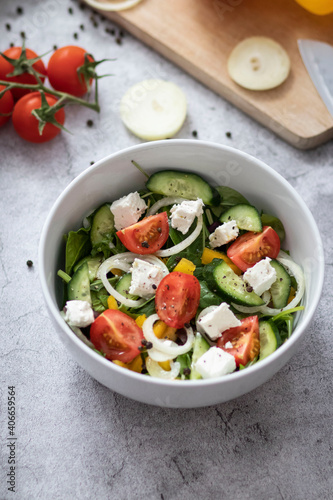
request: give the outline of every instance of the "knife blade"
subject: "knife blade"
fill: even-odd
[[[314,40],[300,39],[298,41],[298,45],[302,59],[309,74],[318,92],[333,118],[333,46],[326,43]]]

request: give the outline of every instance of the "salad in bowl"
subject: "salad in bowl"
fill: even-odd
[[[256,206],[241,193],[229,186],[212,186],[203,176],[189,170],[161,169],[149,175],[133,160],[133,168],[138,168],[142,176],[142,185],[118,198],[109,199],[84,216],[81,227],[65,234],[64,268],[58,270],[58,277],[64,282],[65,294],[62,312],[63,319],[82,342],[110,362],[141,375],[170,381],[179,380],[188,381],[220,378],[262,362],[288,340],[292,334],[297,315],[303,308],[302,301],[305,291],[305,281],[302,269],[284,245],[286,234],[283,223],[274,213],[266,213],[261,206]]]

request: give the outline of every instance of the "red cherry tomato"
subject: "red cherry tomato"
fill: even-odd
[[[168,217],[166,211],[158,214],[147,217],[136,223],[121,230],[116,233],[120,240],[129,251],[139,254],[150,254],[154,253],[162,247],[168,239],[169,231]]]
[[[247,232],[236,239],[234,243],[231,244],[227,251],[227,256],[231,259],[234,264],[244,272],[249,268],[254,266],[259,261],[263,258],[268,257],[273,259],[278,256],[280,249],[280,240],[278,235],[272,227],[268,226],[264,226],[262,232],[260,233]]]
[[[140,352],[141,341],[143,337],[142,329],[136,324],[135,320],[119,310],[114,310],[108,309],[101,314],[92,324],[90,328],[90,340],[98,350],[104,353],[109,360],[118,360],[127,363],[131,362]]]
[[[14,71],[14,66],[6,60],[0,54],[0,80],[2,80],[24,84],[36,84],[37,82],[36,78],[32,75],[25,72],[19,75],[10,77],[6,76]],[[22,47],[12,47],[3,52],[5,55],[13,59],[19,59],[22,52]],[[45,76],[41,77],[41,79],[44,83],[45,78],[46,74],[46,69],[44,64],[42,60],[39,60],[34,63],[32,67],[39,73]],[[15,100],[19,99],[26,94],[32,91],[23,89],[16,88],[18,89],[12,89],[11,91]],[[38,57],[36,53],[28,48],[26,48],[26,53],[27,59],[33,59]]]
[[[249,362],[253,360],[259,353],[260,349],[259,330],[259,325],[258,316],[251,316],[241,320],[242,325],[237,327],[231,328],[222,333],[222,337],[218,338],[217,346],[235,357],[235,361],[237,366],[241,365],[245,366]],[[225,345],[229,342],[231,342],[233,348],[226,348]]]
[[[56,50],[50,58],[48,66],[48,76],[50,83],[56,90],[68,93],[78,97],[82,96],[89,90],[82,74],[78,73],[78,69],[85,64],[85,55],[87,52],[83,48],[75,46],[66,46]],[[88,57],[89,62],[93,61],[93,57],[89,56]],[[92,77],[89,81],[90,86],[92,82]]]
[[[7,114],[12,112],[14,106],[14,102],[13,97],[11,93],[11,91],[6,91],[0,99],[0,127],[6,123],[10,118],[10,116],[1,116],[1,114]],[[0,92],[6,88],[5,86],[1,85],[0,86]]]
[[[197,278],[191,275],[179,272],[170,272],[160,283],[156,292],[155,301],[156,311],[161,320],[169,326],[175,328],[181,328],[194,317],[198,308],[200,299],[200,284]]]
[[[12,117],[14,127],[17,133],[24,139],[30,142],[37,143],[47,142],[52,139],[60,133],[61,129],[50,123],[46,123],[41,136],[39,133],[38,126],[39,123],[36,117],[31,114],[32,111],[41,107],[41,97],[39,92],[35,92],[26,95],[19,100],[15,105]],[[65,113],[63,108],[62,108],[56,112],[55,119],[63,126],[65,119]],[[44,94],[49,105],[53,105],[58,101],[55,97],[48,94]]]

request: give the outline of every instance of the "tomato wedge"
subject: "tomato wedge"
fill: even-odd
[[[163,278],[158,287],[156,292],[155,301],[156,311],[161,320],[169,326],[175,328],[181,328],[192,319],[195,315],[199,305],[200,295],[200,284],[198,280],[195,276],[179,272],[172,272]]]
[[[120,240],[129,251],[139,254],[150,254],[154,253],[162,247],[167,241],[169,234],[169,230],[168,217],[166,211],[158,214],[147,217],[136,223],[121,230],[116,233]]]
[[[263,258],[268,257],[273,259],[278,256],[280,249],[280,240],[278,235],[274,229],[269,226],[264,226],[261,233],[248,232],[237,238],[233,244],[231,244],[227,251],[227,256],[231,259],[234,264],[244,272],[249,268],[254,266],[259,261]]]
[[[259,326],[258,316],[251,316],[241,320],[241,326],[236,327],[226,330],[218,340],[217,346],[235,357],[235,361],[237,366],[241,365],[245,366],[249,362],[253,360],[259,353],[260,349]],[[229,341],[233,346],[227,349],[225,346]]]
[[[98,350],[104,353],[109,360],[118,360],[127,363],[131,362],[140,352],[141,341],[143,337],[142,329],[136,324],[135,320],[119,310],[114,310],[108,309],[101,314],[92,324],[90,328],[90,340]]]

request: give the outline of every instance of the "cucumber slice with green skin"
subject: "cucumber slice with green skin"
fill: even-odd
[[[279,236],[281,244],[284,241],[285,237],[285,230],[283,225],[280,219],[274,216],[267,214],[263,213],[261,216],[262,225],[265,226],[269,226],[273,228]]]
[[[259,324],[260,349],[259,361],[265,358],[274,352],[281,344],[281,340],[277,326],[271,321],[260,321]]]
[[[182,197],[191,200],[202,199],[205,205],[218,205],[220,201],[220,196],[217,190],[209,185],[203,178],[196,174],[170,170],[165,170],[152,174],[146,184],[147,189],[152,192],[161,194],[168,197],[169,196]]]
[[[272,296],[272,300],[274,308],[281,309],[287,305],[290,294],[291,286],[291,277],[283,266],[276,260],[272,259],[270,263],[276,271],[277,278],[271,287],[270,291]]]
[[[132,274],[130,273],[126,273],[119,279],[115,287],[116,291],[117,291],[126,298],[133,300],[135,300],[139,297],[137,296],[129,293],[129,289],[131,284],[132,278]]]
[[[250,205],[243,204],[239,204],[232,207],[222,214],[220,218],[220,222],[227,222],[233,220],[235,220],[239,229],[248,231],[257,232],[262,232],[262,224],[260,215],[257,209]]]
[[[90,237],[93,248],[96,252],[102,252],[105,247],[109,248],[109,244],[112,240],[114,236],[115,232],[114,223],[114,217],[110,209],[110,204],[105,204],[100,207],[96,212],[93,218],[92,223]]]
[[[102,260],[102,258],[88,256],[84,258],[80,261],[74,266],[73,271],[75,272],[85,263],[87,263],[88,267],[89,275],[90,284],[91,283],[96,279],[97,275],[98,268],[100,267]]]
[[[72,279],[68,282],[67,286],[67,290],[68,300],[82,300],[87,301],[91,304],[92,303],[90,291],[89,269],[87,263],[85,263],[77,269],[73,275]]]
[[[249,306],[259,306],[264,304],[264,301],[253,291],[248,291],[248,286],[240,276],[236,275],[226,262],[220,259],[214,259],[211,263],[205,266],[203,274],[209,288],[215,293],[216,293],[229,302],[233,302],[237,304]]]
[[[209,343],[203,338],[199,332],[197,332],[195,338],[193,350],[192,361],[190,377],[189,376],[190,380],[195,380],[200,379],[202,378],[195,368],[195,364],[197,361],[210,347]]]

